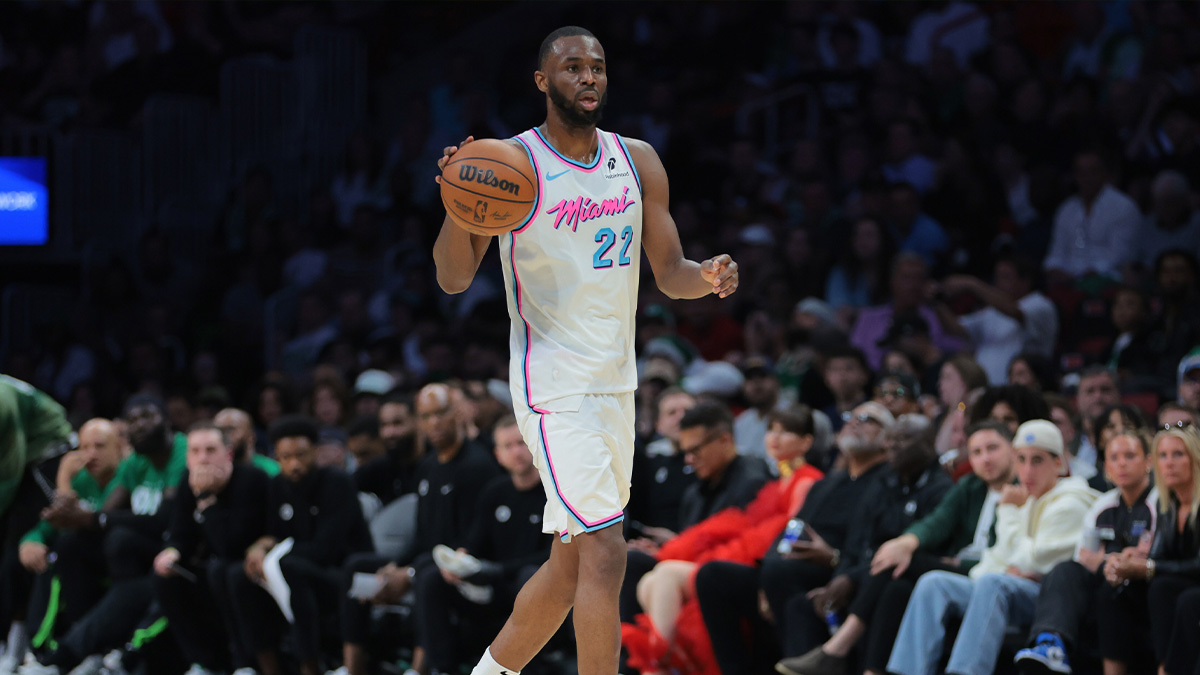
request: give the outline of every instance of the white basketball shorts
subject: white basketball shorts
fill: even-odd
[[[540,475],[547,497],[543,521],[543,531],[558,535],[565,543],[583,532],[591,532],[621,523],[624,518],[623,510],[628,501],[634,451],[634,393],[627,392],[618,394],[600,394],[567,397],[517,412],[520,428]]]

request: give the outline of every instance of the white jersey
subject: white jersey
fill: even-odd
[[[545,403],[591,394],[611,394],[634,391],[637,383],[634,349],[635,314],[640,270],[642,231],[642,197],[640,180],[624,142],[615,134],[597,130],[600,146],[592,163],[585,165],[564,157],[534,128],[515,137],[527,150],[538,179],[538,198],[529,221],[512,232],[499,237],[510,319],[510,386],[515,406],[546,412]]]

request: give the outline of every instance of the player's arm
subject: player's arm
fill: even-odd
[[[738,266],[730,256],[723,254],[698,263],[685,258],[677,229],[669,210],[669,188],[667,175],[660,159],[652,147],[643,141],[628,139],[627,144],[642,183],[643,213],[643,246],[660,290],[670,298],[698,298],[713,292],[725,297],[738,289]]]
[[[447,214],[444,220],[433,248],[433,257],[435,262],[437,282],[443,291],[450,294],[462,293],[469,287],[490,243],[491,237],[477,235],[455,225]],[[462,146],[474,140],[473,137],[467,137],[460,146],[449,146],[444,149],[444,156],[438,162],[438,175],[434,178],[440,185],[441,179],[440,174],[451,157]]]

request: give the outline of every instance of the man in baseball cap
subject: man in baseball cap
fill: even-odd
[[[1040,580],[1058,564],[1072,558],[1087,511],[1098,496],[1080,476],[1061,476],[1065,466],[1064,445],[1058,426],[1047,420],[1029,420],[1019,427],[1013,440],[1019,484],[1005,486],[996,510],[995,540],[966,578],[954,573],[935,571],[921,577],[908,604],[886,671],[903,675],[917,675],[935,670],[945,634],[942,624],[946,614],[962,615],[963,619],[945,673],[992,673],[1006,636],[1006,624],[995,621],[995,608],[1007,607],[1006,617],[1026,617],[1019,629],[1026,630],[1035,610]]]

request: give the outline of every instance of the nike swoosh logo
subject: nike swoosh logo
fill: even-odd
[[[553,175],[547,173],[544,178],[548,181],[552,181],[564,175],[571,170],[565,170],[561,172]]]

